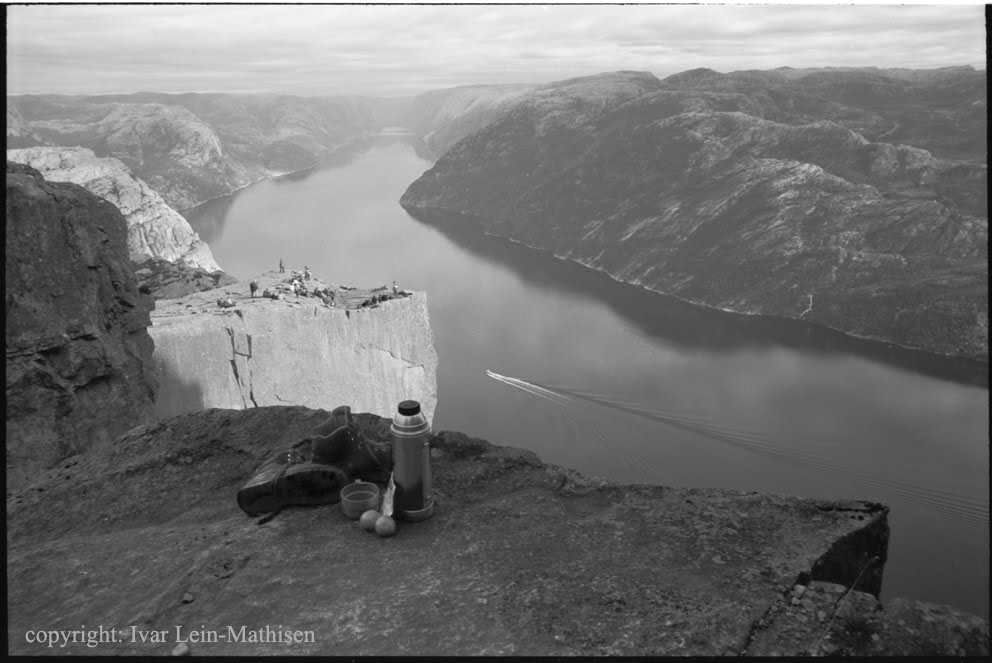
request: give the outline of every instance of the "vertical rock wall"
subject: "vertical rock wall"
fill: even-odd
[[[74,184],[48,182],[31,167],[8,162],[6,180],[6,247],[5,251],[6,345],[6,460],[8,491],[16,488],[47,468],[69,456],[109,440],[132,427],[150,421],[157,382],[150,368],[152,341],[147,331],[152,298],[140,294],[128,259],[126,222],[117,208]]]
[[[211,407],[240,409],[271,405],[298,405],[327,409],[347,403],[356,411],[391,417],[399,401],[411,398],[420,401],[429,420],[433,417],[437,397],[436,376],[437,362],[425,293],[386,302],[373,309],[344,310],[325,306],[310,299],[283,301],[258,298],[240,302],[236,308],[218,309],[213,303],[220,290],[159,302],[150,332],[155,342],[154,363],[163,382],[155,411],[162,417]]]

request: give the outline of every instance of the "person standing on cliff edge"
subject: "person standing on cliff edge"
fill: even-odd
[[[249,285],[250,289],[251,296],[253,299],[258,288],[258,284],[255,279],[251,280]]]
[[[280,258],[279,263],[279,273],[285,273],[284,263],[282,258]]]

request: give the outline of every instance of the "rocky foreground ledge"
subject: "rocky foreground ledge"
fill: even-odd
[[[436,435],[432,456],[437,502],[436,516],[420,524],[401,523],[395,538],[383,539],[363,531],[333,506],[287,509],[263,526],[237,509],[235,494],[256,465],[275,450],[294,445],[330,413],[301,407],[265,407],[240,411],[213,409],[136,428],[107,446],[73,458],[8,498],[8,651],[12,654],[210,654],[635,655],[897,654],[987,655],[988,621],[940,606],[896,600],[881,609],[876,598],[888,536],[885,506],[862,502],[833,502],[740,492],[611,484],[542,462],[532,453],[446,432]],[[81,641],[53,647],[27,642],[28,631],[85,629],[117,634],[92,649]],[[356,423],[377,440],[388,437],[388,419],[358,414]],[[303,632],[302,642],[287,642],[286,633]]]

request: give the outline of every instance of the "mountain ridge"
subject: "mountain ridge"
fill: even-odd
[[[945,354],[959,354],[987,361],[987,166],[933,155],[915,146],[874,142],[841,123],[824,117],[806,121],[809,108],[797,115],[784,98],[738,91],[754,84],[731,79],[711,70],[697,70],[644,87],[644,94],[624,99],[625,80],[610,91],[608,75],[563,82],[565,93],[545,104],[542,91],[533,91],[491,123],[454,146],[403,195],[400,203],[416,216],[439,210],[481,218],[485,230],[602,270],[618,279],[699,303],[738,312],[799,317],[858,335]]]
[[[153,188],[175,209],[181,210],[236,190],[257,180],[317,165],[321,158],[353,140],[373,133],[379,122],[368,99],[347,97],[320,99],[297,98],[284,95],[170,94],[142,93],[135,95],[65,96],[57,95],[30,95],[8,98],[8,132],[17,134],[19,145],[26,147],[32,133],[42,144],[86,147],[100,156],[111,156],[120,159]]]

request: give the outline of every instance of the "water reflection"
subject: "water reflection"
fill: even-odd
[[[478,218],[443,211],[410,208],[405,211],[412,217],[437,229],[461,247],[481,259],[510,268],[529,283],[542,288],[594,297],[633,325],[642,335],[660,338],[686,348],[701,348],[721,351],[781,347],[824,354],[853,354],[925,375],[969,385],[988,387],[988,364],[961,357],[949,357],[851,336],[823,326],[796,319],[736,314],[696,305],[616,281],[606,274],[553,256],[550,251],[532,248],[497,237],[484,234]]]
[[[228,218],[228,212],[236,199],[237,193],[205,201],[197,206],[185,209],[180,212],[187,220],[202,240],[212,247],[219,241],[223,234],[225,222]]]

